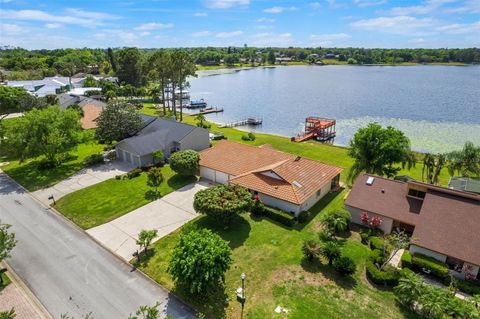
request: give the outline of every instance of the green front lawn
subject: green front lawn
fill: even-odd
[[[370,250],[360,242],[359,233],[353,232],[346,235],[343,241],[343,252],[357,262],[357,271],[353,278],[341,278],[324,261],[311,264],[302,261],[301,247],[304,240],[317,238],[320,227],[320,216],[327,211],[343,207],[344,192],[328,195],[311,210],[317,214],[306,226],[297,225],[294,229],[290,229],[266,219],[252,217],[245,215],[234,222],[230,228],[226,229],[213,223],[206,217],[197,218],[173,233],[161,239],[153,245],[153,255],[136,265],[149,276],[175,293],[210,318],[241,318],[241,307],[235,299],[235,290],[241,285],[240,276],[241,272],[246,272],[246,292],[247,300],[243,316],[249,318],[344,318],[348,315],[352,318],[417,318],[416,316],[398,305],[393,293],[372,287],[365,279],[364,264]],[[211,229],[231,244],[233,261],[230,269],[226,274],[225,290],[210,291],[206,297],[191,297],[181,289],[176,287],[166,270],[173,250],[182,232],[195,227]],[[273,310],[278,306],[289,309],[289,316],[276,314]]]
[[[38,165],[43,157],[27,160],[21,163],[18,159],[13,158],[8,154],[0,151],[0,163],[3,162],[6,164],[0,166],[1,169],[17,182],[30,191],[33,191],[54,185],[72,175],[84,167],[84,160],[89,156],[103,151],[103,145],[96,143],[98,142],[90,142],[80,144],[70,152],[72,159],[63,163],[58,167],[51,169],[39,169]]]
[[[91,228],[103,224],[121,216],[156,199],[152,192],[152,188],[147,186],[147,174],[143,172],[140,176],[130,179],[122,179],[118,180],[114,178],[88,187],[67,195],[58,200],[54,207],[65,216],[84,229]],[[159,189],[160,195],[163,196],[175,190],[195,181],[195,177],[185,177],[178,175],[169,168],[169,165],[162,168],[164,180]]]

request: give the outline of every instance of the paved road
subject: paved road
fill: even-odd
[[[157,236],[152,243],[169,234],[197,216],[193,208],[194,195],[200,190],[207,188],[209,186],[208,182],[201,181],[183,187],[163,197],[105,224],[86,230],[90,235],[121,257],[127,260],[131,259],[133,254],[138,248],[136,241],[141,230],[146,229],[155,229],[158,231]]]
[[[132,272],[130,266],[122,262],[97,244],[85,234],[39,203],[21,189],[5,175],[0,172],[0,217],[3,223],[12,224],[12,231],[16,234],[18,242],[8,262],[52,315],[58,319],[62,313],[68,313],[78,318],[91,311],[95,319],[125,319],[141,305],[152,304],[160,300],[164,312],[176,318],[194,318],[193,311],[185,306],[165,290],[150,281],[137,272]]]

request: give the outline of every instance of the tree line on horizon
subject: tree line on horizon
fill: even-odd
[[[406,62],[413,63],[447,63],[451,62],[468,64],[480,63],[480,48],[449,49],[445,48],[433,49],[387,49],[375,48],[371,49],[359,48],[299,48],[295,47],[283,48],[259,48],[243,46],[245,47],[228,47],[218,48],[214,47],[169,49],[136,49],[143,60],[147,61],[155,52],[166,52],[179,51],[188,53],[196,65],[212,65],[261,64],[275,64],[275,57],[287,57],[300,62],[312,62],[316,59],[331,55],[337,60],[357,64],[398,64]],[[0,80],[8,79],[13,80],[38,79],[48,76],[60,75],[67,76],[72,76],[79,73],[110,75],[115,75],[118,69],[118,60],[125,51],[133,48],[122,48],[94,49],[86,48],[80,49],[28,50],[20,48],[13,48],[5,47],[0,49],[0,69],[10,71],[0,73]]]

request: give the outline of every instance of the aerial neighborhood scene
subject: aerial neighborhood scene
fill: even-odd
[[[107,1],[0,0],[0,319],[134,319],[187,318],[279,319],[382,318],[480,319],[480,0],[184,0]]]

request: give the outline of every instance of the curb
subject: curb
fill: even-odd
[[[132,268],[142,276],[153,284],[176,298],[178,302],[182,304],[192,312],[197,315],[198,311],[175,294],[157,282],[140,270],[121,257],[116,254],[102,243],[88,233],[82,228],[69,219],[59,212],[52,206],[46,206],[43,202],[24,187],[0,169],[0,173],[3,173],[6,177],[12,181],[21,188],[24,192],[29,194],[29,196],[42,206],[70,225],[77,231],[81,232],[98,245],[109,253],[119,261],[124,264]],[[28,288],[27,290],[31,293],[33,297],[49,315],[49,317],[44,317],[49,319],[53,318]],[[10,271],[11,267],[6,268]]]
[[[39,315],[41,319],[53,319],[53,317],[38,299],[29,288],[21,278],[13,269],[7,262],[3,261],[0,264],[6,268],[8,272],[9,277],[14,285],[18,288],[20,292],[36,311],[38,315]]]

